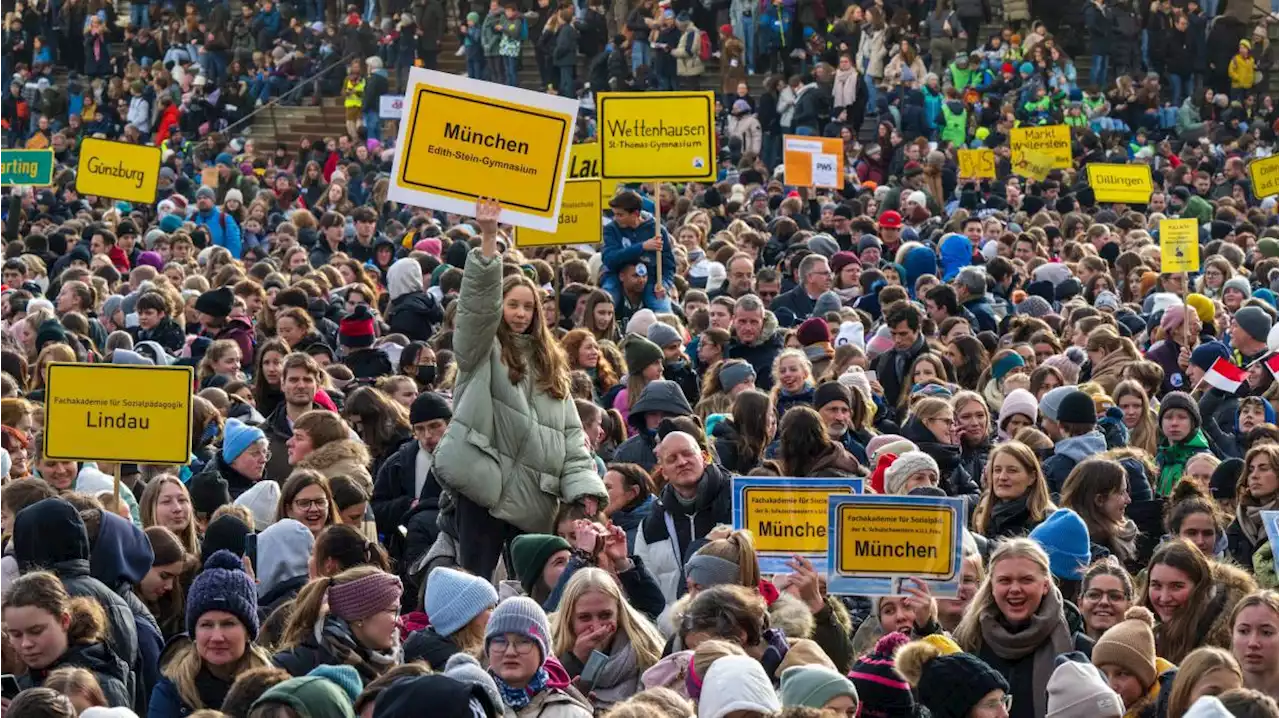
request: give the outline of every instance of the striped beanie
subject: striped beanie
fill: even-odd
[[[915,701],[909,684],[897,671],[894,664],[894,653],[909,641],[908,635],[895,631],[880,638],[872,651],[856,661],[848,677],[852,680],[859,698],[859,715],[868,718],[896,718],[915,714]]]
[[[379,571],[357,579],[340,583],[331,581],[327,591],[327,599],[331,613],[339,618],[349,622],[364,620],[380,612],[394,608],[398,609],[404,586],[398,576]]]

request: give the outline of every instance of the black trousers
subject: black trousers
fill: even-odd
[[[515,578],[509,551],[509,541],[523,533],[520,529],[492,516],[488,510],[460,494],[455,494],[456,500],[455,511],[458,545],[457,559],[460,566],[472,574],[491,580],[498,560],[502,558],[509,577]]]

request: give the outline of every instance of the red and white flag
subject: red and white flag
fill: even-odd
[[[1248,374],[1246,370],[1235,365],[1227,359],[1219,357],[1205,374],[1203,380],[1211,385],[1228,393],[1233,393],[1246,381]]]
[[[1280,380],[1280,352],[1274,352],[1264,360],[1265,365],[1276,378]]]

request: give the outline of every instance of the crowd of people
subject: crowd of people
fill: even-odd
[[[1,711],[6,718],[315,718],[449,716],[672,718],[1280,718],[1280,623],[1273,533],[1280,475],[1277,199],[1251,180],[1250,163],[1278,150],[1270,17],[1255,18],[1235,2],[950,3],[680,2],[392,3],[130,4],[127,24],[106,0],[37,1],[8,8],[4,31],[4,148],[53,149],[52,186],[4,188],[0,278]],[[451,35],[470,77],[518,85],[529,46],[542,90],[583,98],[577,141],[594,140],[593,92],[687,88],[717,65],[716,182],[625,184],[610,199],[600,246],[521,247],[492,200],[465,217],[387,201],[395,132],[378,111],[415,65],[435,69]],[[797,555],[784,573],[763,573],[751,531],[733,527],[733,476],[862,477],[867,493],[960,497],[967,513],[957,595],[908,579],[896,596],[831,595],[825,568]],[[64,461],[44,454],[46,369],[53,362],[192,367],[190,461],[182,466]],[[90,135],[162,148],[155,201],[122,202],[77,191],[79,141]],[[341,97],[346,133],[265,148],[242,135],[255,106]],[[847,173],[836,190],[790,186],[781,165],[783,134],[842,137]],[[1032,178],[1012,163],[1010,131],[1038,124],[1070,127],[1072,164]],[[1139,163],[1152,172],[1149,201],[1130,205],[1100,201],[1086,178],[1092,163]],[[1161,220],[1195,219],[1200,261],[1190,273],[1162,272]],[[993,148],[995,179],[960,176],[957,149]]]

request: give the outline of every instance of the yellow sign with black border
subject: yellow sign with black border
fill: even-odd
[[[601,147],[601,177],[606,180],[708,182],[716,178],[715,99],[714,92],[691,92],[603,93],[597,96],[597,133]]]

